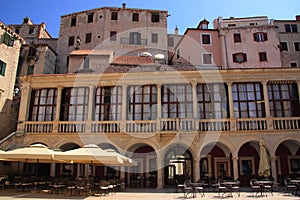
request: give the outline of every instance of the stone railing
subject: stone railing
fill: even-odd
[[[140,120],[118,121],[82,121],[78,122],[76,121],[68,122],[70,121],[48,122],[25,122],[24,132],[27,133],[84,133],[121,133],[119,132],[133,133],[168,132],[176,131],[183,132],[189,132],[196,131],[205,132],[220,131],[224,132],[229,131],[254,131],[277,130],[300,130],[300,117],[292,117],[290,118],[272,118],[267,120],[266,118],[251,118],[229,119],[204,119],[184,118],[186,119],[175,118],[151,120]]]

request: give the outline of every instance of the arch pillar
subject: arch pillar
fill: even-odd
[[[157,189],[162,189],[163,187],[163,156],[159,154],[157,154]]]

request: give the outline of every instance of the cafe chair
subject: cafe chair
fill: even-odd
[[[235,183],[237,184],[231,187],[231,191],[237,194],[239,198],[240,196],[240,182],[238,181]]]
[[[176,192],[177,194],[180,190],[182,192],[184,188],[184,184],[183,183],[179,183],[177,179],[175,182],[176,182]]]
[[[255,193],[256,198],[257,196],[261,191],[261,187],[258,185],[256,183],[257,180],[255,179],[251,179],[250,182],[251,192],[252,194]]]
[[[194,193],[192,186],[188,185],[187,186],[184,182],[183,192],[184,194],[184,198],[187,198],[189,194],[194,196],[193,191]]]
[[[291,179],[289,178],[285,178],[284,181],[285,187],[288,194],[295,194],[297,189],[297,186],[296,185],[291,183]]]
[[[197,186],[194,188],[195,192],[196,193],[198,193],[202,196],[200,197],[204,197],[205,196],[204,192],[204,188],[201,186]]]

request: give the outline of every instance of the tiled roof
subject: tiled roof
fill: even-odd
[[[112,55],[113,53],[113,51],[105,50],[100,50],[94,49],[96,50],[76,50],[72,51],[70,55]]]
[[[114,65],[141,65],[150,64],[154,64],[154,60],[149,56],[119,56],[111,63]]]

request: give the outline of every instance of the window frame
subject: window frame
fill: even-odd
[[[115,21],[118,20],[118,12],[116,11],[112,11],[111,14],[111,20]]]
[[[75,42],[75,36],[71,36],[69,37],[68,46],[74,46]]]
[[[212,65],[213,63],[213,54],[209,52],[204,52],[206,53],[202,53],[202,64],[205,65]],[[204,57],[207,56],[208,54],[210,57],[210,62],[208,63],[203,62],[206,60]]]
[[[139,20],[139,13],[132,13],[132,21],[134,22],[138,22]]]
[[[77,18],[78,17],[74,16],[72,18],[71,16],[71,21],[70,26],[72,27],[76,26],[77,22]]]
[[[268,61],[267,56],[267,52],[261,52],[257,53],[259,54],[259,61],[262,62],[267,62]]]
[[[7,63],[1,60],[0,61],[0,75],[4,77],[5,75],[6,67]]]
[[[234,116],[237,118],[264,118],[266,115],[264,101],[263,91],[263,87],[261,83],[259,82],[236,82],[232,84],[232,99],[234,106]],[[252,88],[253,90],[250,89]],[[252,109],[249,108],[251,107]]]
[[[88,13],[87,16],[87,23],[93,23],[94,19],[94,13]]]
[[[85,37],[85,43],[91,43],[92,41],[92,33],[87,33]]]
[[[264,42],[268,41],[268,34],[265,32],[255,32],[257,33],[253,33],[253,38],[255,42]]]
[[[122,87],[120,86],[98,86],[95,90],[94,95],[95,93],[94,100],[94,104],[93,121],[114,121],[121,120],[122,116]]]
[[[247,54],[245,53],[239,52],[241,53],[238,53],[232,54],[233,60],[233,62],[237,63],[241,64],[239,63],[247,62]],[[241,59],[243,60],[239,60],[239,57],[243,58]]]
[[[152,108],[157,108],[158,98],[157,90],[157,86],[155,85],[130,85],[132,86],[128,86],[127,90],[128,100],[128,105],[127,120],[156,120],[157,118],[157,110]]]
[[[154,23],[159,23],[160,21],[160,16],[159,12],[155,12],[151,13],[151,22]]]
[[[286,41],[281,41],[280,44],[280,50],[283,51],[289,51],[288,44],[288,42]]]
[[[158,43],[158,33],[152,33],[151,36],[151,43]]]
[[[300,51],[300,42],[296,41],[294,41],[294,51],[296,52]]]
[[[241,43],[242,42],[241,39],[241,34],[239,33],[234,33],[233,36],[234,43]]]
[[[58,93],[58,89],[56,88],[43,88],[41,89],[33,89],[31,93],[31,97],[29,114],[28,119],[30,121],[54,121],[56,117],[56,110]]]
[[[206,46],[211,46],[212,45],[212,41],[211,34],[209,33],[201,33],[200,36],[201,45]],[[208,36],[209,42],[207,41],[207,37],[206,40],[204,36]]]
[[[110,41],[117,41],[117,31],[110,31]]]

